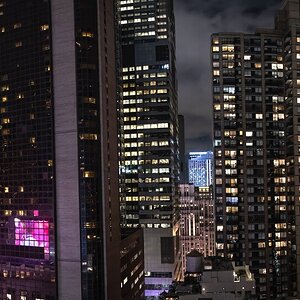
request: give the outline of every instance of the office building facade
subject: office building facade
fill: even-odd
[[[191,184],[182,184],[179,186],[180,196],[180,240],[182,252],[182,274],[186,273],[186,258],[187,254],[195,250],[205,257],[215,255],[215,237],[214,204],[212,190],[213,192],[213,187],[196,187]]]
[[[120,249],[121,259],[121,294],[122,300],[144,300],[144,250],[143,233],[142,229],[130,229],[124,228],[121,232],[121,245]]]
[[[194,185],[194,186],[199,187],[207,187],[211,185],[212,183],[212,170],[213,156],[213,152],[211,151],[207,151],[205,152],[190,152],[189,154],[188,167],[189,179],[189,183],[195,184]]]
[[[0,177],[1,182],[0,289],[1,299],[120,299],[120,261],[115,257],[120,258],[117,137],[115,98],[114,15],[114,7],[111,1],[96,1],[88,2],[68,0],[64,1],[12,1],[0,1],[1,26],[0,45],[1,86],[0,97],[1,130]]]
[[[122,94],[121,104],[122,108],[123,124],[121,129],[124,153],[124,157],[121,170],[125,185],[122,222],[123,226],[130,228],[142,227],[144,231],[145,271],[145,297],[155,297],[171,283],[175,275],[179,228],[177,211],[178,193],[177,189],[179,178],[177,93],[175,71],[175,49],[173,0],[148,0],[143,2],[133,1],[118,1],[118,11],[119,35],[121,44]]]
[[[259,30],[254,34],[219,33],[212,36],[212,53],[214,120],[215,196],[217,236],[216,234],[217,254],[225,256],[240,264],[244,262],[249,265],[256,278],[257,296],[261,299],[285,298],[289,296],[296,296],[299,292],[299,245],[299,196],[298,121],[299,101],[297,85],[300,84],[298,71],[300,55],[299,19],[299,0],[284,1],[276,19],[275,30]]]

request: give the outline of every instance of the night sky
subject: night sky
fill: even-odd
[[[212,148],[211,134],[212,134],[212,106],[211,85],[210,62],[210,37],[212,33],[221,32],[254,32],[256,27],[261,27],[272,28],[274,23],[274,17],[281,3],[281,0],[174,0],[175,4],[176,32],[177,58],[178,96],[179,102],[179,113],[183,114],[185,119],[186,153],[190,151],[204,150],[208,150]]]

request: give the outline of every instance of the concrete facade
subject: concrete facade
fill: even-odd
[[[61,299],[81,299],[81,275],[80,232],[80,218],[79,199],[78,176],[78,152],[77,141],[78,137],[77,126],[77,100],[76,79],[75,56],[75,38],[74,9],[72,0],[64,1],[54,1],[51,2],[52,11],[53,69],[53,78],[55,114],[55,137],[56,169],[56,186],[57,202],[56,207],[57,229],[57,237],[58,297]]]

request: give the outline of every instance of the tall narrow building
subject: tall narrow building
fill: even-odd
[[[124,158],[121,169],[125,182],[125,204],[122,210],[123,214],[123,226],[128,227],[142,227],[144,231],[145,277],[145,297],[156,297],[169,286],[178,272],[176,265],[176,258],[179,254],[179,226],[177,210],[178,202],[179,159],[178,154],[178,127],[177,94],[175,67],[175,48],[173,0],[148,0],[143,2],[137,1],[118,1],[118,8],[119,34],[122,51],[121,65],[122,69],[122,104],[123,124]]]
[[[114,9],[112,1],[83,1],[79,0],[23,1],[0,1],[0,118],[1,122],[0,137],[0,194],[0,298],[29,300],[44,299],[120,299],[120,263],[118,259],[120,255],[117,139],[115,92],[114,19]]]
[[[217,254],[228,257],[238,264],[248,264],[256,279],[257,294],[260,299],[285,299],[289,296],[299,296],[300,289],[299,182],[299,94],[300,78],[299,74],[300,58],[300,9],[299,0],[285,0],[278,14],[275,28],[270,30],[257,30],[255,34],[232,33],[221,33],[212,35],[213,100],[214,104],[214,127],[215,189]]]

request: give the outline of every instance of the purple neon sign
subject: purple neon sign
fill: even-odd
[[[16,218],[14,218],[15,232],[15,245],[25,246],[40,247],[44,247],[44,255],[49,255],[49,222],[42,220],[27,220]]]

